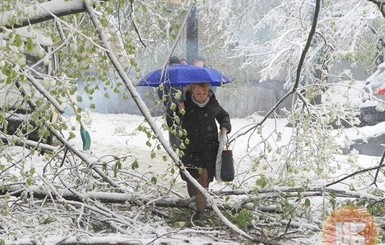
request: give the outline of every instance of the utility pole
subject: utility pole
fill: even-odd
[[[198,8],[194,7],[191,10],[190,15],[189,15],[187,20],[186,41],[186,59],[189,64],[192,64],[195,57],[198,56],[198,24],[197,13],[197,9]]]

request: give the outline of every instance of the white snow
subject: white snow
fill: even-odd
[[[123,156],[130,156],[137,159],[139,165],[138,174],[145,176],[157,176],[160,185],[168,186],[172,178],[178,176],[178,170],[173,177],[163,175],[173,164],[169,157],[164,160],[167,155],[163,148],[157,149],[155,157],[150,156],[154,145],[150,147],[145,144],[148,140],[146,134],[137,130],[139,125],[147,126],[142,116],[123,114],[102,114],[89,112],[85,119],[85,126],[91,136],[92,141],[91,150],[83,153],[89,154],[90,160],[101,158],[106,155]],[[259,151],[249,151],[249,149],[256,149],[261,143],[259,135],[250,136],[249,132],[247,135],[239,135],[230,146],[234,153],[235,167],[237,176],[230,185],[216,180],[210,185],[210,191],[216,191],[231,190],[233,186],[237,189],[252,190],[255,186],[255,178],[263,174],[267,176],[275,176],[279,179],[280,170],[278,166],[261,167],[251,164]],[[335,166],[339,165],[339,170],[324,179],[314,173],[306,172],[304,178],[312,179],[309,186],[322,186],[349,174],[361,168],[366,168],[378,165],[379,158],[355,154],[354,150],[350,155],[336,155]],[[156,233],[165,236],[155,241],[159,243],[176,244],[185,238],[191,244],[242,244],[235,241],[217,240],[213,238],[212,231],[204,231],[187,228],[181,229],[174,234],[166,235],[168,232],[167,227],[159,226]],[[287,143],[294,129],[285,127],[287,119],[269,119],[263,124],[262,135],[268,135],[275,131],[281,132],[282,136],[281,144]],[[233,130],[229,137],[235,136],[241,130],[247,128],[260,121],[262,117],[254,115],[247,118],[232,118]],[[385,131],[385,122],[372,127],[366,127],[359,129],[345,129],[345,136],[353,140],[358,134],[365,135],[372,135]],[[367,184],[371,179],[363,180],[360,175],[342,184],[333,185],[332,188],[338,188],[342,190],[348,190],[348,183],[358,183],[359,191],[363,197],[367,197],[370,189]],[[179,176],[171,190],[182,197],[188,198],[185,183]],[[322,232],[315,232],[313,237],[299,239],[287,244],[296,244],[300,241],[309,244],[321,244],[322,238]],[[314,219],[322,223],[319,210],[322,209],[322,197],[314,198]],[[54,244],[63,238],[58,234],[48,234],[47,239],[47,244]],[[33,162],[28,163],[41,170],[46,164],[43,158],[35,158]],[[118,234],[112,238],[118,243],[134,237],[123,234]],[[111,241],[110,237],[96,236],[89,239],[90,245],[94,241]],[[80,134],[71,141],[77,148],[82,149]],[[74,132],[78,133],[79,126],[74,116],[68,117],[70,123],[77,128]],[[303,229],[316,226],[305,221],[297,224]],[[145,244],[149,242],[154,238],[138,237],[137,239]],[[156,116],[155,123],[161,128],[164,119]],[[384,179],[381,173],[377,182],[381,188],[384,184]],[[228,200],[228,202],[240,200],[243,196]],[[8,244],[22,244],[24,240],[20,240],[16,243],[5,243]],[[168,134],[162,130],[166,138]],[[351,161],[354,157],[357,161]]]
[[[155,158],[151,157],[151,147],[145,146],[148,139],[146,135],[142,132],[137,131],[138,125],[146,125],[142,116],[123,114],[108,114],[90,113],[86,126],[91,136],[92,140],[90,153],[96,158],[101,157],[107,154],[121,156],[129,154],[138,159],[139,165],[138,172],[144,175],[151,175],[158,176],[159,181],[166,185],[170,180],[164,177],[163,173],[173,165],[173,164],[168,156],[165,162],[162,157],[167,155],[163,148],[158,151]],[[273,165],[271,169],[254,168],[251,163],[251,159],[250,155],[245,157],[245,153],[249,147],[254,147],[260,143],[259,141],[249,140],[248,134],[245,136],[238,136],[231,146],[234,152],[235,163],[237,176],[233,183],[235,185],[246,189],[251,188],[255,180],[248,184],[246,184],[251,176],[261,174],[261,171],[268,172],[272,175],[279,174],[278,170]],[[313,182],[309,185],[320,186],[349,174],[360,168],[366,168],[378,165],[379,157],[374,157],[354,154],[354,150],[351,155],[344,155],[336,156],[336,165],[340,165],[340,170],[329,180],[324,180],[315,174]],[[173,238],[186,236],[186,239],[190,241],[190,244],[238,244],[234,241],[214,241],[211,236],[206,236],[201,233],[194,234],[194,239],[190,239],[195,230],[183,230],[172,238],[159,239],[158,242],[168,242],[173,245]],[[264,134],[268,135],[274,130],[282,131],[283,142],[287,142],[292,132],[292,128],[286,128],[286,119],[268,119],[263,128]],[[371,135],[378,134],[385,131],[385,122],[372,127],[366,127],[359,129],[346,129],[344,134],[352,140],[359,134],[364,135]],[[248,118],[232,118],[233,130],[231,136],[235,135],[239,130],[252,123],[258,122],[261,118],[260,116],[251,116]],[[187,198],[188,197],[184,181],[177,177],[176,184],[172,187],[174,191]],[[214,181],[210,186],[210,191],[230,190],[232,188],[225,183]],[[309,244],[321,244],[322,238],[322,232],[316,232],[314,236],[309,238],[300,240]],[[364,184],[359,186],[363,197],[368,195],[367,192],[371,189]],[[79,136],[72,142],[80,149],[82,144]],[[346,184],[337,184],[331,188],[339,188],[347,190]],[[154,119],[160,128],[163,122],[163,118],[159,117]],[[380,175],[377,183],[382,187],[384,183],[384,178]],[[362,182],[361,176],[347,182]],[[315,207],[320,207],[323,199],[319,197],[319,202],[314,203]],[[120,241],[124,240],[124,235],[116,237],[116,241]],[[356,158],[357,162],[351,162],[350,158]],[[73,118],[71,118],[73,125],[77,124]],[[310,225],[305,223],[300,226],[306,227]],[[139,238],[143,241],[147,240],[144,238]],[[162,234],[167,231],[159,231]],[[165,135],[167,138],[167,133],[163,131]],[[291,244],[299,244],[295,242]]]

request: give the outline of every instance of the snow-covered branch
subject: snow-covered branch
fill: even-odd
[[[54,18],[53,14],[58,17],[81,12],[85,10],[84,4],[82,0],[55,0],[27,7],[22,10],[12,10],[7,12],[3,12],[0,17],[0,25],[4,26],[7,28],[16,28],[25,26],[45,21]]]

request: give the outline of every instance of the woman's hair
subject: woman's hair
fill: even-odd
[[[210,85],[207,83],[193,83],[195,84],[191,84],[189,88],[190,93],[191,92],[195,89],[194,88],[198,87],[198,86],[208,90],[210,89]]]
[[[180,60],[177,56],[173,56],[171,57],[170,58],[168,64],[169,62],[169,66],[170,65],[180,64]]]

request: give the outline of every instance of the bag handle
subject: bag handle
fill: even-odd
[[[229,142],[229,138],[228,134],[223,132],[224,131],[220,131],[219,140],[222,142],[223,146],[223,150],[229,150],[229,147],[231,142]]]
[[[228,134],[227,133],[225,134],[226,136],[225,149],[228,150],[229,150],[229,144],[230,146]]]

